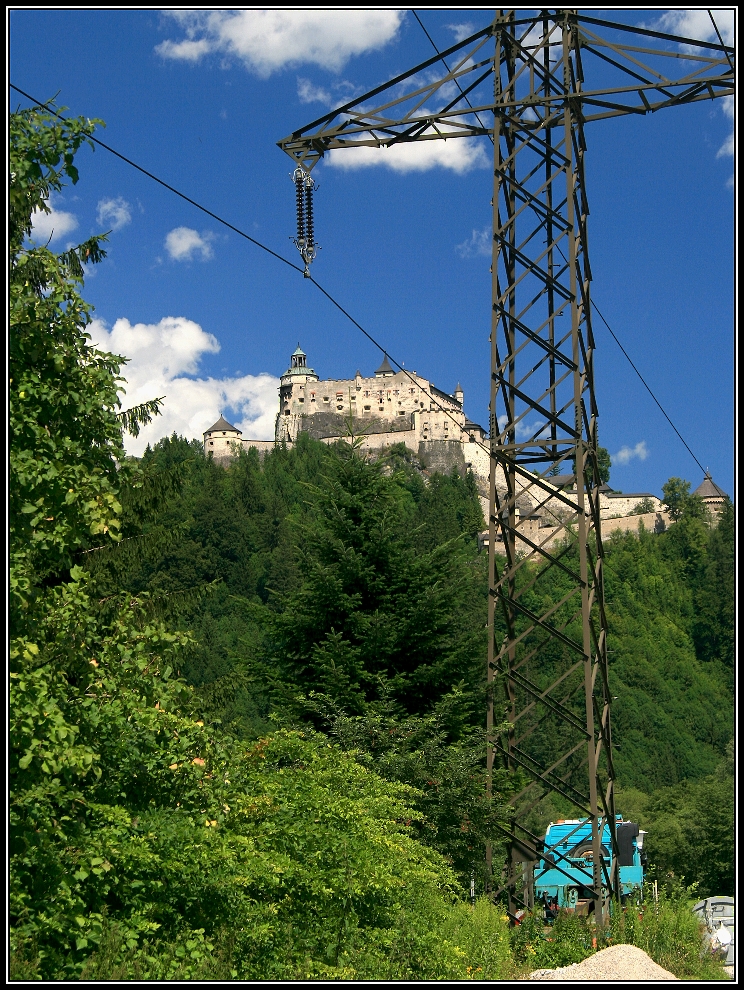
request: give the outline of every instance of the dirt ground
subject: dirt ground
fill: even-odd
[[[533,971],[530,975],[529,980],[552,980],[577,982],[585,980],[626,981],[639,982],[659,980],[678,980],[678,978],[658,965],[641,949],[631,945],[618,944],[608,947],[587,958],[580,963],[557,969],[549,970],[545,969]]]

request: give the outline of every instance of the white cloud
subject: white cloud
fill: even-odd
[[[464,23],[447,25],[448,29],[453,32],[456,42],[459,42],[472,35],[475,31],[473,24],[469,22]]]
[[[319,102],[326,104],[331,104],[331,97],[327,90],[316,86],[308,79],[304,78],[297,78],[297,90],[299,99],[303,103]]]
[[[734,8],[708,10],[702,9],[667,10],[656,22],[644,26],[674,34],[688,39],[720,43],[711,17],[712,16],[725,45],[734,45]],[[734,156],[734,102],[732,96],[722,98],[719,102],[725,115],[731,123],[731,131],[717,153],[717,157]],[[685,52],[701,52],[695,45],[681,44],[680,49]],[[726,185],[733,188],[733,176]],[[707,50],[703,50],[704,54],[715,54]]]
[[[108,227],[115,232],[131,222],[131,206],[121,197],[115,198],[103,199],[98,202],[96,222],[100,225]]]
[[[721,99],[721,106],[725,116],[731,121],[732,129],[725,142],[718,150],[717,157],[734,156],[734,134],[733,130],[734,114],[734,101],[733,96],[726,96]]]
[[[216,53],[240,59],[247,69],[264,78],[287,66],[310,63],[338,72],[352,56],[379,49],[395,38],[405,13],[401,10],[345,10],[341,9],[321,10],[249,10],[186,10],[166,11],[167,15],[175,19],[186,34],[186,38],[179,41],[166,40],[155,49],[162,57],[196,62],[209,53]]]
[[[156,324],[132,324],[125,318],[117,319],[110,331],[101,320],[94,320],[88,328],[95,345],[103,350],[125,356],[130,361],[121,369],[127,383],[119,395],[124,409],[160,396],[165,396],[162,413],[135,438],[125,437],[127,453],[140,456],[147,445],[175,432],[190,439],[202,439],[202,435],[217,419],[221,410],[241,430],[245,439],[271,439],[274,435],[274,423],[278,408],[279,379],[269,374],[216,378],[187,377],[197,375],[202,355],[220,352],[219,340],[185,317],[165,317]]]
[[[326,157],[327,164],[349,170],[357,168],[384,166],[401,173],[427,170],[437,167],[447,168],[459,174],[464,174],[474,168],[488,167],[489,160],[482,145],[475,139],[465,138],[423,141],[397,144],[389,148],[357,147],[331,150]]]
[[[533,438],[541,439],[548,435],[548,425],[545,421],[537,420],[530,424],[523,418],[518,421],[516,425],[516,437],[519,442]],[[498,416],[497,420],[499,431],[503,432],[507,425],[508,419],[506,415]]]
[[[707,41],[718,43],[716,32],[707,8],[699,9],[684,9],[668,10],[653,24],[653,28],[693,40]],[[725,9],[712,9],[711,12],[725,45],[732,45],[734,37],[734,7]]]
[[[538,55],[541,63],[544,56],[542,47],[545,42],[545,32],[542,24],[535,24],[521,37],[520,44],[534,55]],[[550,61],[553,63],[562,57],[562,47],[561,32],[554,26],[548,30],[548,44]]]
[[[211,244],[214,235],[207,231],[200,234],[195,230],[185,227],[178,227],[169,232],[165,240],[165,247],[171,259],[178,261],[191,261],[195,253],[201,254],[201,260],[209,260],[213,255]]]
[[[35,210],[32,215],[32,239],[38,243],[54,240],[64,236],[78,227],[78,220],[74,214],[55,209],[50,200],[51,213],[46,213]]]
[[[457,245],[456,249],[462,258],[469,258],[481,255],[491,256],[492,250],[492,232],[489,226],[481,230],[473,229],[470,238]]]
[[[632,460],[636,458],[644,462],[649,455],[645,440],[638,442],[634,448],[624,446],[615,454],[611,455],[612,466],[622,466],[627,464]]]

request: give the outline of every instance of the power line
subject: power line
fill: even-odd
[[[434,41],[421,20],[415,9],[412,9],[412,13],[421,27],[436,52],[440,55],[440,59],[449,73],[451,71],[447,63]],[[470,109],[473,110],[472,104],[470,103],[469,99],[463,91],[458,79],[453,80],[464,99]],[[481,126],[486,129],[477,112],[476,111],[475,116]],[[489,139],[493,145],[493,136],[489,134]]]
[[[729,53],[726,49],[720,32],[713,16],[712,12],[709,8],[707,11],[717,36],[721,45],[724,49],[727,60],[732,72],[734,72],[734,67]]]
[[[695,462],[705,475],[705,470],[680,433],[645,380],[594,301],[592,298],[591,307],[595,310],[642,383],[664,416]],[[437,53],[440,51],[415,10],[411,11]],[[711,11],[707,10],[722,47],[723,41]],[[568,265],[567,260],[560,247],[556,243],[556,248]],[[441,60],[449,72],[450,71],[443,57]],[[472,106],[465,95],[465,99],[472,110]],[[533,205],[529,204],[535,213],[538,213]],[[456,79],[455,81],[462,94],[462,90]]]
[[[196,201],[99,139],[90,134],[90,140],[218,222],[299,273],[304,273],[304,270]],[[385,347],[354,318],[312,275],[309,279],[321,293],[385,356],[429,399],[431,403],[448,417],[457,427],[460,433],[467,433],[466,427],[460,425],[453,415],[396,360]],[[680,440],[703,472],[705,471],[634,364],[594,302],[591,303],[625,356]],[[62,121],[66,119],[61,114],[48,104],[38,100],[10,82],[10,88],[14,90],[36,105],[42,107]],[[478,445],[490,454],[490,448],[478,440],[474,442]],[[414,14],[437,51],[436,47],[414,10]]]
[[[304,275],[304,270],[213,212],[189,197],[171,185],[92,135],[89,135],[90,140],[206,214],[296,271]],[[380,350],[438,409],[446,414],[458,428],[461,433],[467,432],[444,406],[413,377],[356,319],[324,288],[310,275],[310,280],[322,294]],[[67,120],[51,106],[38,100],[10,82],[10,87],[37,106],[42,107],[62,121]],[[478,444],[485,450],[491,451],[483,444]]]
[[[304,270],[279,254],[186,195],[174,187],[103,142],[99,138],[89,135],[90,140],[140,172],[203,212],[285,264],[299,272]],[[64,122],[64,117],[48,104],[35,99],[15,85],[10,83],[10,88],[16,91],[36,105],[42,107]]]
[[[675,426],[634,363],[623,346],[620,342],[607,321],[599,309],[596,303],[592,300],[591,306],[603,322],[642,383],[672,428],[704,475],[708,474]]]

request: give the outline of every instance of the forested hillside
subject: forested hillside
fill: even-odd
[[[204,459],[199,445],[172,436],[143,458],[152,471],[184,464],[184,489],[146,528],[158,549],[143,552],[120,579],[134,591],[161,589],[173,592],[219,582],[182,620],[198,640],[183,671],[213,713],[241,735],[250,739],[277,725],[311,725],[352,748],[368,752],[385,773],[429,791],[454,784],[453,771],[393,752],[387,740],[430,732],[435,720],[446,753],[467,768],[466,739],[473,767],[480,761],[486,609],[486,555],[477,551],[476,531],[483,525],[472,479],[426,475],[401,447],[376,464],[303,437],[295,449],[274,451],[261,464],[255,451],[243,454],[227,468]],[[733,726],[733,508],[728,504],[719,525],[713,528],[701,505],[689,496],[680,519],[665,534],[608,534],[605,538],[615,761],[622,813],[634,812],[648,826],[662,815],[663,837],[650,827],[649,848],[661,870],[674,869],[696,879],[706,833],[719,835],[721,826],[703,824],[708,814],[723,814],[732,801],[730,754]],[[443,801],[454,809],[463,796],[436,794],[420,805],[440,829],[435,844],[452,857],[451,819],[437,819]],[[464,877],[479,864],[463,850],[453,858]],[[570,812],[548,799],[540,809],[544,820]],[[690,837],[671,849],[666,814],[674,816],[675,834]],[[716,889],[730,884],[724,866],[707,879]]]
[[[371,462],[350,442],[330,447],[303,436],[291,449],[243,453],[226,467],[204,457],[201,446],[173,435],[137,460],[125,457],[123,437],[156,415],[158,402],[123,411],[116,396],[122,359],[95,350],[86,331],[91,311],[80,295],[85,267],[106,256],[100,236],[59,255],[28,243],[32,217],[66,181],[77,182],[73,158],[96,122],[59,120],[37,109],[11,115],[10,318],[11,413],[10,892],[13,979],[428,979],[509,978],[516,970],[504,914],[484,900],[475,911],[464,904],[472,877],[482,891],[485,842],[500,856],[498,828],[515,780],[498,770],[491,797],[485,787],[486,559],[476,543],[483,521],[473,478],[432,474],[402,446]],[[705,894],[733,890],[733,508],[713,528],[700,503],[685,494],[676,523],[664,535],[608,536],[606,574],[620,810],[649,830],[649,855],[659,878],[683,874]],[[537,828],[565,811],[548,800],[535,810]]]

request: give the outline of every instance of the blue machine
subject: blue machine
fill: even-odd
[[[535,903],[543,904],[545,919],[550,924],[555,918],[560,908],[581,912],[591,899],[591,888],[593,880],[592,863],[593,855],[591,821],[584,819],[558,821],[548,826],[534,874]],[[643,849],[645,834],[635,823],[623,821],[619,814],[616,823],[621,901],[641,895],[646,858]],[[609,825],[605,824],[602,835],[601,854],[609,872],[611,843]]]

